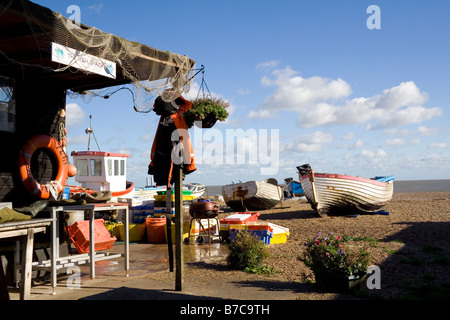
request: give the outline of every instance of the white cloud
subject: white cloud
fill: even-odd
[[[438,133],[438,130],[434,128],[428,128],[424,126],[419,126],[417,130],[421,135],[425,136],[429,136],[434,135]]]
[[[353,146],[355,148],[361,148],[365,146],[365,143],[361,140],[360,139],[356,141],[355,142]]]
[[[448,147],[447,143],[441,142],[433,142],[435,143],[430,143],[428,147],[428,148],[433,149],[444,149]]]
[[[353,132],[349,132],[345,134],[342,137],[343,140],[350,140],[355,138],[356,136],[357,135]]]
[[[258,69],[262,69],[275,68],[279,65],[280,61],[276,60],[272,60],[268,61],[257,64],[256,68]]]
[[[368,97],[359,97],[339,102],[349,97],[352,92],[350,85],[342,79],[330,79],[317,76],[306,78],[299,76],[297,72],[288,67],[274,70],[270,74],[263,77],[260,82],[265,86],[275,87],[273,94],[266,99],[257,109],[249,112],[248,118],[269,118],[282,111],[291,111],[299,114],[297,122],[299,126],[307,128],[326,126],[350,124],[366,124],[367,129],[391,128],[416,123],[421,123],[442,114],[442,110],[436,107],[429,108],[422,105],[428,100],[427,94],[422,92],[413,81],[403,82],[396,86],[385,90],[380,94]]]
[[[85,119],[85,113],[84,111],[78,104],[74,103],[70,103],[66,105],[66,125],[68,129],[73,128],[84,123]]]
[[[313,152],[322,150],[324,144],[332,142],[334,139],[333,135],[329,133],[321,131],[317,131],[312,133],[302,135],[297,137],[294,142],[284,143],[281,148],[281,151],[306,152]]]
[[[98,14],[100,14],[102,10],[103,6],[103,3],[99,3],[101,4],[97,4],[89,6],[88,7],[89,10],[94,12]]]
[[[239,89],[238,88],[237,93],[241,95],[246,95],[250,94],[251,90],[250,92],[250,89]]]
[[[375,159],[384,158],[388,155],[387,154],[384,150],[380,149],[374,150],[369,150],[365,149],[361,151],[361,156],[365,157],[366,158]]]
[[[399,138],[395,138],[393,139],[387,140],[386,143],[390,146],[402,146],[406,144],[406,143],[403,139]]]

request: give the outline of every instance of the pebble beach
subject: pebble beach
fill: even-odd
[[[408,299],[449,299],[450,281],[449,269],[450,253],[450,192],[427,192],[423,193],[394,193],[393,199],[383,208],[389,215],[363,215],[347,217],[341,216],[318,217],[307,202],[296,200],[284,201],[270,210],[260,211],[259,221],[268,221],[289,228],[290,234],[285,243],[267,245],[270,256],[263,263],[273,268],[274,272],[268,275],[249,274],[243,271],[229,270],[224,257],[211,257],[200,263],[185,263],[185,290],[203,290],[205,296],[244,299],[256,299],[260,297],[250,294],[252,288],[256,283],[260,290],[286,290],[290,294],[277,299],[322,300],[349,299],[381,299],[385,300]],[[362,247],[370,253],[371,264],[381,267],[381,288],[369,290],[363,284],[357,296],[326,291],[314,285],[314,274],[298,258],[304,250],[304,244],[308,237],[314,238],[320,232],[351,236],[349,245],[353,247]],[[230,293],[219,293],[220,288],[232,283],[249,287],[249,297],[235,297]],[[173,273],[163,272],[148,276],[163,282],[173,283]],[[218,216],[223,217],[233,213],[225,211]]]

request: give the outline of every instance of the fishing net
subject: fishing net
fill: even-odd
[[[127,40],[115,35],[101,31],[95,27],[89,27],[73,21],[58,13],[25,0],[0,0],[0,20],[5,12],[10,9],[21,10],[26,18],[32,39],[36,44],[38,50],[43,53],[41,57],[41,65],[49,66],[48,58],[51,54],[52,42],[76,50],[81,54],[85,53],[115,63],[117,71],[116,76],[116,81],[119,85],[130,84],[134,92],[134,103],[141,108],[145,108],[153,101],[156,96],[160,96],[166,101],[173,101],[177,96],[189,91],[193,78],[192,74],[196,62],[186,56],[166,51],[159,50],[139,43]],[[103,95],[105,86],[99,85],[97,89],[93,84],[88,84],[86,90],[74,91],[87,97],[92,96]],[[57,67],[47,68],[47,72],[82,72],[87,74],[91,72],[68,65],[61,64]]]

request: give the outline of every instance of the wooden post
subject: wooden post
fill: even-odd
[[[0,258],[0,301],[5,300],[10,300],[10,298],[8,290],[7,280],[4,272],[3,265],[1,258],[1,255]]]
[[[166,197],[166,231],[168,247],[169,263],[170,272],[173,272],[174,267],[173,264],[173,255],[172,236],[171,223],[172,223],[171,219],[172,213],[172,205],[171,207],[172,199],[172,189],[170,185],[167,186]]]
[[[182,291],[183,289],[184,258],[183,251],[183,217],[182,206],[183,202],[182,187],[182,167],[176,169],[177,171],[175,187],[175,227],[176,259],[176,280],[175,291]]]
[[[21,300],[29,300],[31,292],[32,268],[33,251],[34,235],[34,228],[29,228],[22,244],[22,267],[20,297]]]

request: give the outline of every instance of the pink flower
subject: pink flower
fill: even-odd
[[[326,255],[329,259],[330,258],[330,254],[327,252],[326,251]]]

